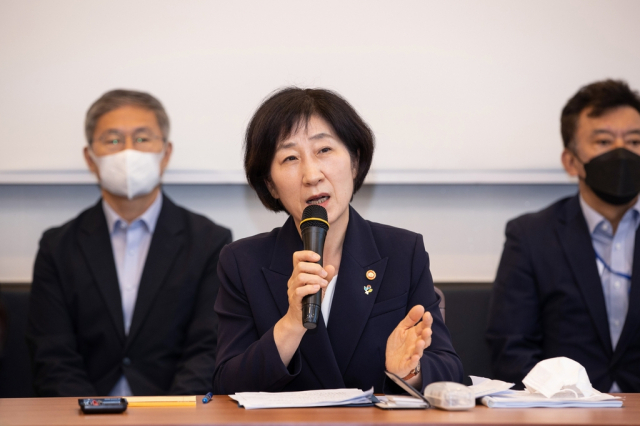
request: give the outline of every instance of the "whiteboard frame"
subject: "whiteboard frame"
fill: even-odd
[[[576,179],[569,177],[563,169],[534,169],[530,170],[435,170],[431,171],[419,170],[371,170],[364,184],[400,184],[404,185],[421,184],[566,184],[577,183]],[[96,184],[96,178],[87,170],[50,170],[34,171],[0,171],[0,185],[17,185]],[[211,185],[248,184],[243,171],[185,170],[178,170],[168,169],[163,178],[163,184],[198,184]]]

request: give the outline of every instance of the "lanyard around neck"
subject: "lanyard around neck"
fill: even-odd
[[[603,264],[604,268],[612,274],[626,279],[631,280],[632,276],[630,275],[615,271],[609,266],[599,254],[597,251],[595,251],[596,257],[599,261]]]

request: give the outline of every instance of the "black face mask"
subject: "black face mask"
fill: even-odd
[[[608,203],[614,205],[622,205],[628,203],[636,197],[640,192],[640,156],[624,148],[618,148],[599,155],[584,165],[586,175],[585,182],[594,192],[599,198]]]

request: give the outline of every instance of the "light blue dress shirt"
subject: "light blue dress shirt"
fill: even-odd
[[[640,200],[625,213],[614,235],[611,223],[587,204],[581,196],[580,203],[591,236],[593,247],[597,255],[596,261],[602,285],[606,307],[612,346],[615,349],[624,325],[628,310],[635,241],[635,234],[640,222]],[[618,385],[614,381],[610,392],[620,392]]]
[[[140,281],[153,234],[162,206],[162,194],[161,191],[152,204],[140,217],[129,223],[123,219],[103,200],[102,205],[106,217],[117,273],[122,305],[125,335],[128,335],[135,307]],[[131,396],[132,392],[124,374],[110,392],[110,396]]]

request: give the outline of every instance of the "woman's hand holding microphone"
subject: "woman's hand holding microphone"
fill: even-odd
[[[335,274],[335,268],[329,264],[323,268],[317,263],[320,259],[320,255],[312,251],[304,250],[293,253],[293,260],[294,270],[288,282],[288,295],[289,307],[287,313],[276,324],[274,328],[274,339],[281,358],[285,366],[289,364],[302,339],[306,330],[302,322],[302,299],[306,296],[324,290]]]

